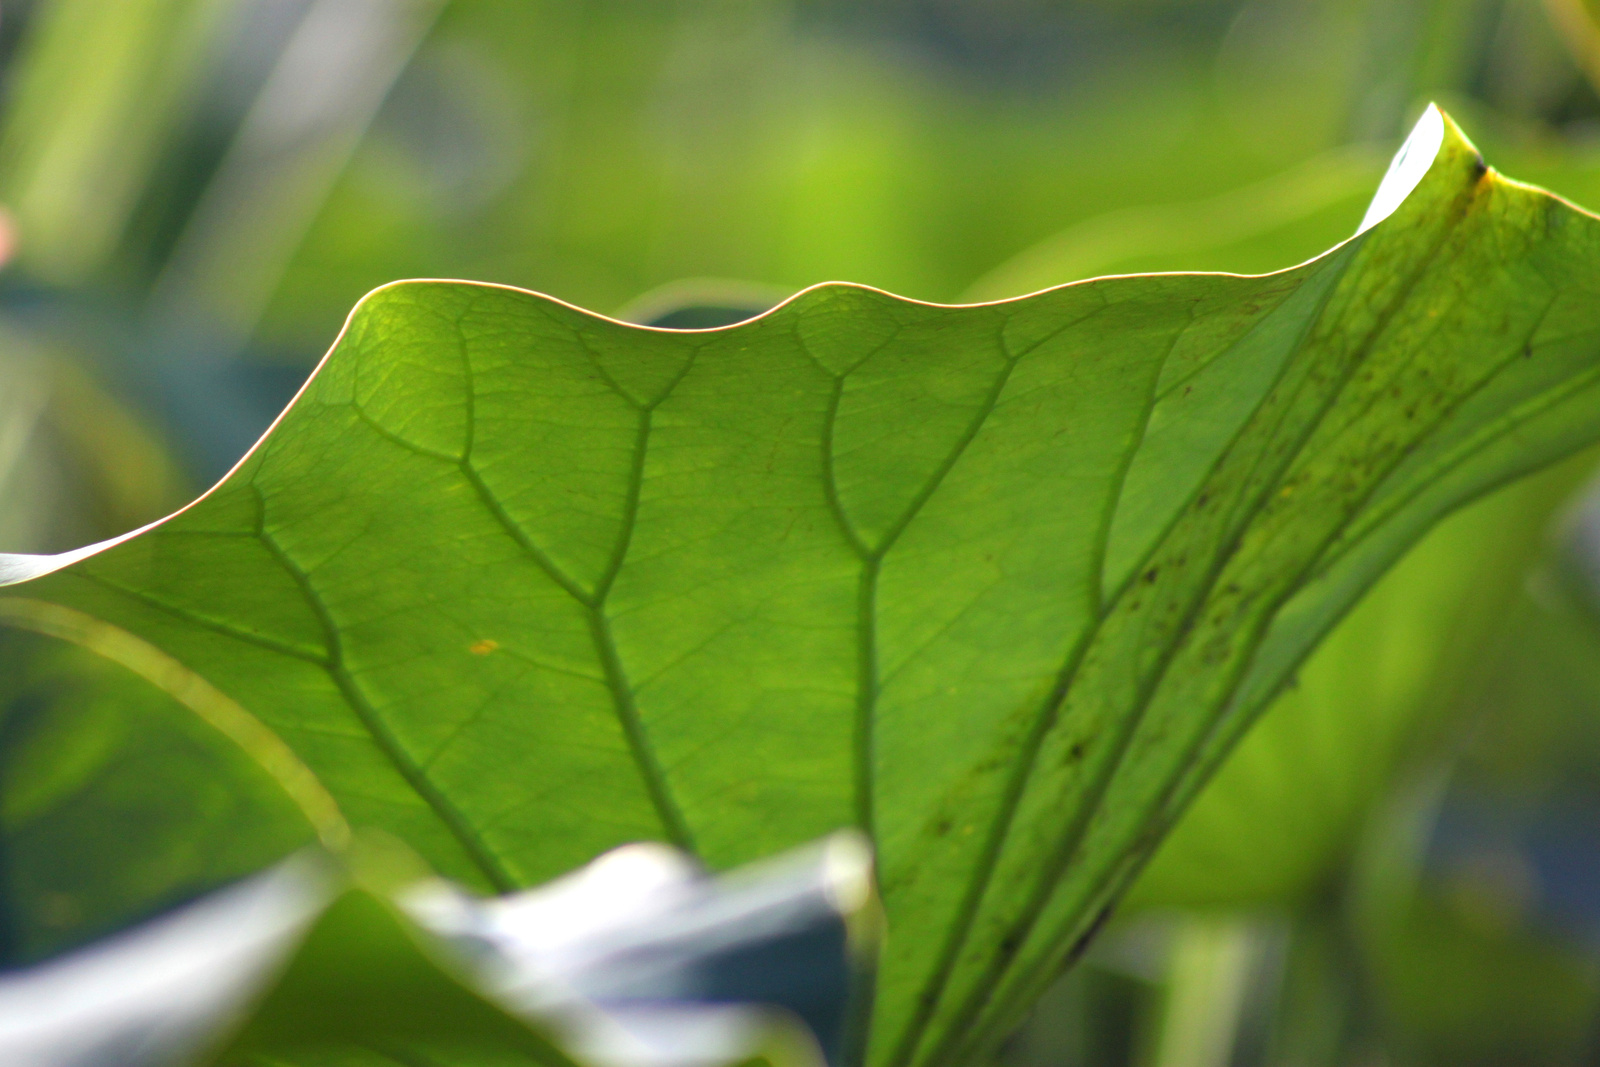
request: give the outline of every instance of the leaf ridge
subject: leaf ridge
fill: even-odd
[[[1171,341],[1152,374],[1150,388],[1139,416],[1134,438],[1120,460],[1096,526],[1096,533],[1089,564],[1090,591],[1088,615],[1097,620],[1102,612],[1106,563],[1112,526],[1120,507],[1121,499],[1134,462],[1143,446],[1155,410],[1161,398],[1159,384],[1167,364],[1188,327],[1175,331]],[[1189,307],[1189,325],[1193,325],[1193,308]],[[1130,573],[1137,573],[1137,567]]]
[[[1190,492],[1161,527],[1149,546],[1137,559],[1109,597],[1104,600],[1103,610],[1091,625],[1091,630],[1097,630],[1104,623],[1110,612],[1167,541],[1172,532],[1218,471],[1219,467],[1238,443],[1283,380],[1294,357],[1304,345],[1311,329],[1325,311],[1337,285],[1330,283],[1281,366],[1274,373],[1272,381],[1248,414],[1218,450],[1215,458],[1203,469]],[[1157,390],[1156,405],[1171,392]],[[1348,272],[1350,264],[1348,260],[1340,269],[1340,276]],[[1124,484],[1118,483],[1119,504]],[[1104,579],[1104,564],[1102,559],[1100,581]],[[1124,483],[1128,474],[1123,472]]]
[[[861,830],[875,840],[875,712],[881,684],[878,675],[876,602],[880,562],[873,559],[863,562],[858,580],[857,599],[857,691],[853,743],[855,774],[855,794],[857,823]]]
[[[952,922],[941,955],[917,999],[917,1006],[888,1062],[888,1067],[903,1067],[915,1053],[924,1026],[933,1013],[964,946],[999,858],[1015,810],[1025,789],[1028,774],[1024,767],[1031,767],[1050,725],[1048,718],[1050,705],[1063,699],[1078,666],[1104,619],[1103,615],[1094,621],[1069,651],[1054,687],[1037,713],[1019,751],[1019,761],[1002,794],[993,822]],[[1102,307],[1051,331],[1012,356],[1008,352],[1006,369],[980,422],[986,420],[1013,368],[1027,355],[1071,327],[1094,316]]]
[[[1297,585],[1302,587],[1326,575],[1341,562],[1381,533],[1383,525],[1405,505],[1412,503],[1430,486],[1464,462],[1479,454],[1492,440],[1484,439],[1499,437],[1600,380],[1600,365],[1536,397],[1466,441],[1418,479],[1417,487],[1375,513],[1351,536],[1335,538]],[[1226,733],[1242,715],[1236,714],[1215,724],[1204,736],[1195,751],[1203,756],[1205,747],[1215,748],[1219,732]],[[1514,361],[1512,356],[1433,422],[1435,428],[1447,421],[1455,409],[1491,382],[1495,374]],[[1248,719],[1250,710],[1266,707],[1280,692],[1293,672],[1285,672],[1285,678],[1245,707],[1242,718]],[[1170,805],[1170,798],[1189,786],[1190,778],[1172,784],[1162,803]],[[1514,471],[1473,494],[1474,498],[1491,491],[1518,474]],[[1330,617],[1316,632],[1320,636],[1333,627],[1343,617],[1342,613]],[[1202,781],[1208,776],[1209,761],[1202,760],[1202,764],[1192,777]],[[1373,492],[1382,485],[1381,477],[1375,484]]]
[[[836,457],[834,445],[838,415],[847,374],[833,374],[833,384],[821,434],[821,469],[824,493],[830,512],[849,546],[859,559],[860,569],[857,579],[856,634],[857,680],[852,740],[854,805],[858,827],[871,838],[874,834],[874,732],[872,722],[878,683],[875,610],[878,562],[846,513],[838,491]],[[796,334],[803,351],[810,351]]]
[[[669,838],[680,848],[692,854],[699,854],[692,832],[651,744],[605,610],[605,603],[623,567],[635,532],[642,493],[654,411],[674,392],[696,362],[701,348],[695,347],[655,400],[639,405],[639,420],[618,537],[608,566],[597,583],[594,601],[589,609],[591,631],[621,727],[650,798]]]

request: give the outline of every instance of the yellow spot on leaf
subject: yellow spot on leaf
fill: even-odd
[[[469,650],[472,654],[482,656],[487,655],[495,651],[500,647],[498,643],[491,639],[483,639],[469,646]]]

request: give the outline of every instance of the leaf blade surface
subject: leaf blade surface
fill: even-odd
[[[1545,194],[1498,179],[1451,126],[1426,178],[1392,217],[1313,262],[1272,276],[1154,275],[1095,280],[997,304],[944,308],[847,285],[818,286],[750,323],[702,332],[648,330],[597,317],[532,293],[467,283],[404,282],[369,295],[307,389],[247,460],[206,498],[160,525],[22,585],[18,592],[106,619],[178,659],[279,733],[339,801],[348,820],[397,832],[446,875],[501,889],[538,883],[624,840],[664,837],[727,867],[858,822],[874,833],[891,933],[882,966],[871,1053],[876,1063],[956,1063],[981,1053],[1086,936],[1199,785],[1324,631],[1429,523],[1468,498],[1593,440],[1600,375],[1600,223]]]

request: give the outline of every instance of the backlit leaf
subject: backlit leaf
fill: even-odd
[[[1328,627],[1431,523],[1460,503],[1600,437],[1600,223],[1561,201],[1495,176],[1449,123],[1430,111],[1380,194],[1379,222],[1317,260],[1273,276],[1153,275],[1095,280],[996,305],[935,307],[844,284],[813,288],[753,322],[699,333],[630,327],[524,291],[463,283],[399,283],[369,295],[304,393],[239,469],[189,510],[120,543],[62,557],[0,559],[14,581],[5,617],[96,619],[189,671],[283,741],[354,823],[398,834],[446,875],[500,890],[537,883],[628,839],[664,838],[726,868],[855,823],[874,835],[889,926],[869,1050],[878,1065],[968,1063],[999,1038],[1105,913],[1197,789]]]

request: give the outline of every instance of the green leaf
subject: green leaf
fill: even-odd
[[[68,557],[0,560],[19,587],[4,605],[13,625],[65,610],[97,621],[183,666],[284,740],[355,824],[388,828],[449,876],[503,889],[538,882],[625,840],[661,837],[723,868],[856,822],[874,835],[889,926],[870,1043],[876,1064],[969,1061],[1000,1038],[1116,900],[1157,841],[1318,639],[1401,552],[1449,509],[1600,436],[1600,223],[1557,199],[1493,175],[1454,128],[1431,112],[1381,196],[1392,203],[1431,159],[1431,170],[1391,216],[1317,260],[1274,276],[1160,275],[1095,280],[1008,303],[944,308],[842,284],[813,288],[759,319],[727,329],[681,333],[626,326],[524,291],[462,283],[397,283],[367,297],[310,385],[243,465],[195,506],[136,536]]]

